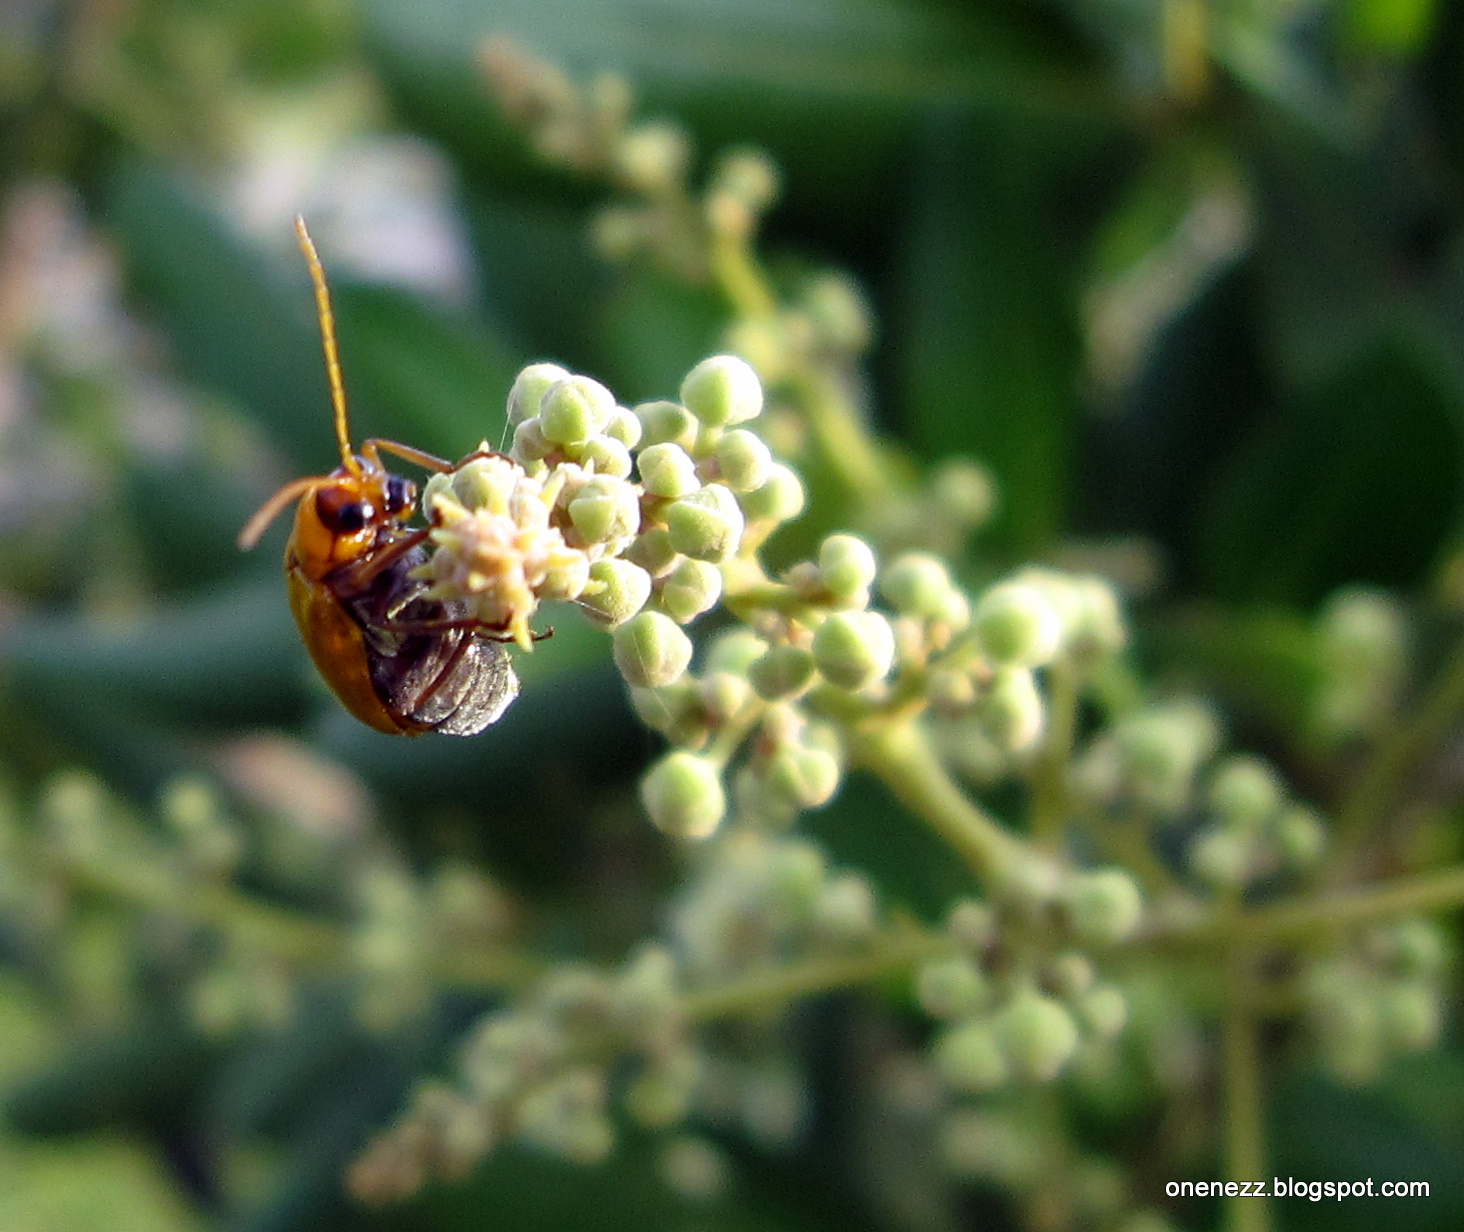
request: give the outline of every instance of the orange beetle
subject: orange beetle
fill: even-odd
[[[468,616],[463,606],[424,597],[425,583],[410,575],[424,560],[428,528],[407,526],[417,501],[415,484],[386,470],[379,455],[384,450],[431,471],[448,472],[455,466],[411,447],[380,439],[365,440],[358,456],[352,451],[330,299],[321,262],[301,218],[295,228],[313,280],[342,464],[328,475],[297,479],[278,490],[245,525],[237,542],[248,551],[289,503],[299,498],[284,560],[292,612],[306,646],[321,675],[351,713],[369,726],[390,734],[417,735],[429,731],[472,736],[497,720],[518,693],[518,682],[501,642],[505,635]]]

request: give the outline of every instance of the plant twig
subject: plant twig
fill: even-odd
[[[1264,1116],[1257,1023],[1252,1002],[1254,953],[1239,945],[1230,952],[1226,968],[1226,1001],[1222,1023],[1222,1057],[1226,1174],[1228,1179],[1240,1183],[1262,1181],[1265,1175]],[[1268,1197],[1239,1195],[1229,1198],[1227,1225],[1231,1232],[1270,1232],[1272,1223]]]

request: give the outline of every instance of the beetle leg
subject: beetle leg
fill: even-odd
[[[388,618],[375,622],[378,627],[386,631],[411,635],[428,635],[457,630],[471,631],[488,640],[506,643],[515,642],[515,638],[499,626],[473,617],[458,618],[398,619]],[[552,627],[542,632],[531,632],[531,639],[536,642],[546,640],[553,636],[554,631]]]
[[[328,575],[331,582],[345,585],[350,591],[357,592],[365,590],[373,579],[427,539],[431,532],[430,527],[422,527],[410,531],[394,542],[343,564]]]

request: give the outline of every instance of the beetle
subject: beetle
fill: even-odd
[[[290,606],[303,640],[321,676],[354,717],[382,732],[416,736],[428,731],[472,736],[498,720],[518,693],[518,680],[501,642],[506,635],[469,616],[464,605],[425,597],[426,584],[411,574],[425,559],[429,527],[410,527],[417,496],[415,483],[387,470],[380,456],[384,451],[430,471],[452,472],[457,466],[412,447],[377,438],[364,440],[359,454],[352,450],[330,298],[323,267],[302,218],[296,217],[295,230],[312,276],[341,464],[327,475],[304,477],[283,485],[248,521],[237,538],[240,549],[249,550],[293,500],[297,505],[284,559]]]

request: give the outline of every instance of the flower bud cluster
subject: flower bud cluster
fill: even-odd
[[[1210,820],[1190,838],[1187,854],[1190,870],[1201,880],[1220,892],[1236,893],[1260,879],[1281,873],[1304,874],[1315,868],[1324,855],[1328,838],[1324,821],[1311,807],[1286,799],[1285,784],[1272,766],[1258,757],[1234,754],[1218,763],[1209,777],[1205,799]]]
[[[479,1022],[465,1043],[460,1060],[461,1083],[455,1089],[432,1083],[419,1088],[405,1116],[372,1143],[350,1172],[351,1189],[364,1200],[380,1202],[411,1195],[429,1178],[461,1178],[499,1143],[513,1138],[575,1162],[594,1163],[613,1150],[616,1137],[611,1108],[616,1098],[634,1121],[652,1128],[678,1125],[690,1109],[703,1066],[687,1031],[678,962],[666,948],[647,944],[611,974],[568,963],[550,971],[524,1000]],[[611,1067],[628,1071],[625,1081],[612,1080]]]
[[[1342,740],[1374,732],[1395,713],[1407,670],[1408,656],[1408,630],[1406,617],[1399,603],[1387,594],[1362,588],[1349,588],[1333,594],[1320,613],[1316,631],[1322,683],[1314,702],[1314,720],[1320,733],[1329,740]]]
[[[656,402],[629,411],[601,384],[545,362],[521,371],[508,397],[508,416],[515,436],[508,456],[484,447],[453,470],[430,479],[423,496],[435,552],[421,570],[431,597],[464,605],[470,615],[528,649],[533,639],[530,622],[542,600],[575,601],[593,620],[615,631],[615,660],[631,685],[650,689],[675,683],[690,663],[690,643],[680,628],[717,604],[723,583],[720,567],[737,553],[749,520],[779,521],[801,507],[801,486],[791,472],[773,461],[758,436],[740,426],[762,411],[762,385],[745,362],[719,355],[697,364],[683,383],[681,403]]]
[[[964,1095],[983,1094],[1014,1082],[1039,1083],[1053,1080],[1069,1065],[1085,1042],[1108,1042],[1122,1030],[1127,1014],[1125,996],[1114,986],[1100,982],[1091,960],[1078,950],[1060,951],[1032,962],[1018,961],[1012,946],[1013,933],[998,912],[975,900],[964,900],[954,907],[945,926],[954,952],[927,962],[916,974],[916,995],[924,1010],[943,1024],[930,1045],[933,1067],[950,1090]],[[1128,935],[1137,924],[1139,908],[1137,888],[1118,870],[1075,874],[1064,896],[1079,940],[1105,942]]]
[[[1191,698],[1154,703],[1125,717],[1091,743],[1076,763],[1074,779],[1079,791],[1094,805],[1123,814],[1132,812],[1162,820],[1178,817],[1192,806],[1198,773],[1220,747],[1222,729],[1210,706]]]
[[[1413,916],[1369,931],[1351,950],[1317,963],[1307,972],[1304,984],[1312,1024],[1326,1067],[1341,1080],[1357,1084],[1374,1078],[1391,1055],[1424,1051],[1435,1043],[1443,1021],[1444,979],[1450,958],[1444,932],[1434,922]]]

